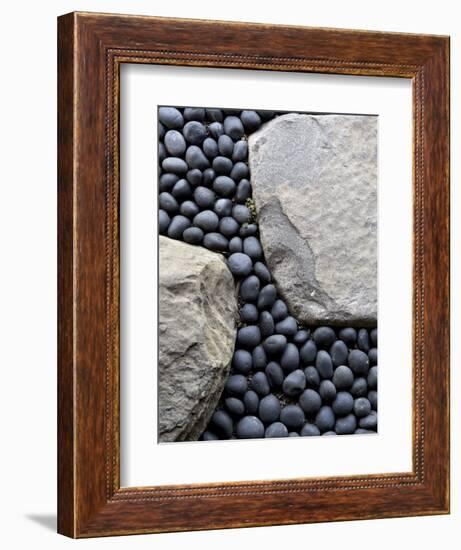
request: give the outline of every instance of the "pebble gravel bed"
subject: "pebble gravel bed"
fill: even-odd
[[[159,107],[159,234],[222,253],[237,284],[240,316],[231,370],[218,406],[200,440],[211,440],[358,434],[368,434],[377,432],[377,399],[378,341],[377,328],[319,326],[315,327],[300,326],[279,294],[266,264],[260,240],[248,165],[248,135],[260,128],[261,124],[283,113],[271,111],[164,107]]]

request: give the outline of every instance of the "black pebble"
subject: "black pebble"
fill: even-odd
[[[262,258],[262,247],[258,239],[253,236],[249,236],[243,240],[243,248],[244,252],[254,260],[258,260]]]
[[[230,217],[230,215],[232,211],[232,202],[230,199],[226,198],[220,198],[215,202],[214,207],[214,211],[221,217]]]
[[[308,340],[302,347],[300,351],[300,356],[302,361],[304,365],[310,365],[314,364],[317,354],[317,346],[313,340]]]
[[[370,430],[376,430],[377,426],[377,414],[373,409],[368,415],[364,417],[359,420],[359,427],[362,428]]]
[[[313,338],[318,347],[325,348],[330,348],[330,347],[336,339],[335,331],[330,327],[323,326],[317,328],[313,333]]]
[[[378,333],[377,328],[373,328],[370,332],[370,340],[373,347],[377,347],[378,345]]]
[[[242,320],[243,321],[247,323],[256,323],[258,320],[259,315],[259,311],[258,310],[254,304],[245,304],[240,310],[240,316]]]
[[[304,373],[306,378],[306,383],[308,388],[315,388],[315,389],[319,388],[320,382],[320,378],[319,374],[317,370],[314,366],[309,366],[304,369]]]
[[[248,166],[243,162],[236,162],[231,169],[230,176],[235,182],[239,182],[244,179],[249,177],[249,173]],[[231,162],[232,165],[232,161],[228,161]]]
[[[223,175],[230,175],[234,164],[232,162],[229,158],[222,156],[217,156],[212,163],[212,167],[216,174]]]
[[[367,398],[363,397],[358,397],[360,398],[355,399],[353,409],[354,409],[354,413],[356,417],[361,418],[367,416],[371,411],[371,404],[369,400]]]
[[[377,386],[378,378],[378,367],[376,366],[372,366],[374,367],[371,367],[368,373],[367,379],[368,387],[373,390],[376,390]]]
[[[300,432],[300,436],[302,437],[311,436],[320,436],[321,434],[319,429],[315,424],[307,423],[303,426],[303,427]]]
[[[300,429],[304,425],[305,419],[305,415],[303,410],[297,405],[286,405],[282,410],[280,416],[280,421],[289,429]]]
[[[185,229],[183,233],[183,237],[184,241],[190,244],[200,244],[202,241],[204,234],[202,230],[200,228],[196,227],[190,227],[186,229]]]
[[[350,368],[344,365],[341,365],[335,369],[332,380],[337,390],[342,390],[351,388],[354,381],[354,375]]]
[[[306,380],[303,370],[298,369],[288,374],[283,383],[283,392],[287,395],[291,397],[295,397],[301,394],[304,390],[306,386]]]
[[[232,160],[235,162],[244,161],[247,159],[248,153],[248,142],[245,140],[239,140],[233,145]]]
[[[337,392],[337,394],[332,404],[332,408],[334,412],[338,415],[343,416],[350,413],[352,411],[354,403],[354,399],[350,393],[343,391]]]
[[[347,365],[348,355],[348,349],[345,343],[340,340],[336,340],[332,345],[329,352],[334,366],[337,367],[341,365]]]
[[[213,184],[213,188],[215,192],[219,195],[223,197],[229,198],[233,196],[235,192],[236,186],[235,182],[229,177],[224,175],[220,175],[214,180]]]
[[[243,223],[239,231],[239,235],[242,239],[247,237],[254,236],[257,234],[257,225],[254,223]]]
[[[226,382],[225,386],[225,390],[228,395],[233,396],[243,396],[247,390],[247,386],[248,386],[246,377],[240,374],[234,374],[230,375]]]
[[[213,138],[209,137],[204,140],[204,141],[202,145],[203,150],[206,156],[211,159],[215,158],[218,154],[218,146],[217,142]]]
[[[259,324],[261,332],[263,338],[270,336],[274,333],[274,321],[270,313],[266,311],[262,311],[260,317]]]
[[[281,409],[280,402],[278,398],[273,394],[269,394],[264,397],[260,400],[258,414],[259,418],[265,423],[272,423],[278,420],[280,415]]]
[[[240,113],[240,118],[246,130],[250,132],[254,132],[256,130],[260,127],[262,122],[260,117],[256,111],[249,110],[245,110]]]
[[[260,286],[260,282],[258,278],[254,275],[250,275],[241,282],[239,293],[243,300],[249,302],[257,301],[256,300],[259,294]]]
[[[315,365],[321,377],[325,379],[331,378],[333,375],[333,366],[330,355],[325,350],[319,350],[317,354],[316,359]]]
[[[165,210],[161,209],[159,211],[158,225],[159,223],[159,231],[162,235],[166,233],[171,220],[169,216]]]
[[[190,145],[187,149],[185,156],[185,159],[190,169],[198,169],[203,171],[209,167],[209,160],[203,152],[199,147],[195,145]]]
[[[166,132],[165,126],[159,121],[158,124],[158,138],[159,140],[163,140]]]
[[[265,432],[263,423],[255,416],[245,416],[238,422],[236,430],[236,434],[239,439],[258,438],[264,437]]]
[[[207,168],[203,173],[203,185],[208,186],[206,187],[211,187],[216,177],[216,175],[215,171],[211,168]]]
[[[163,191],[169,192],[171,191],[175,183],[179,180],[179,176],[176,174],[169,173],[165,173],[160,176],[159,181],[159,192],[165,192]]]
[[[237,223],[235,219],[230,216],[224,216],[219,223],[219,230],[225,237],[230,238],[234,237],[238,232],[239,228],[239,224]]]
[[[232,139],[227,135],[221,135],[218,140],[218,149],[220,154],[225,156],[227,157],[231,157],[233,153],[234,147],[234,143]]]
[[[275,335],[267,337],[263,344],[265,351],[271,355],[275,355],[282,352],[285,348],[287,344],[287,340],[285,336],[281,335]]]
[[[341,340],[343,341],[350,347],[354,346],[356,342],[357,338],[357,333],[355,329],[350,327],[348,327],[340,330],[338,335]]]
[[[246,179],[243,179],[238,183],[235,195],[235,201],[238,203],[244,204],[247,199],[250,198],[251,194],[251,186],[250,182]]]
[[[202,434],[201,439],[201,440],[206,441],[212,441],[219,440],[219,438],[216,434],[209,430],[207,430]]]
[[[203,122],[205,119],[205,109],[203,108],[198,108],[188,107],[184,109],[183,115],[185,120],[188,121],[194,120]]]
[[[368,353],[368,352],[370,348],[370,344],[368,331],[363,328],[358,331],[357,338],[357,346],[358,348],[366,353]]]
[[[281,299],[276,300],[276,301],[272,307],[271,311],[271,315],[272,315],[275,321],[279,321],[285,318],[288,314],[288,310],[286,305]]]
[[[289,316],[282,320],[276,323],[275,328],[276,333],[284,335],[288,337],[293,337],[297,333],[298,329],[296,320],[293,317]]]
[[[237,333],[237,343],[241,346],[248,349],[252,349],[260,343],[261,339],[261,334],[258,326],[247,326],[239,329]]]
[[[212,123],[208,126],[208,130],[211,136],[216,140],[224,133],[224,128],[222,123],[217,121]]]
[[[259,345],[254,348],[252,353],[253,365],[255,369],[260,370],[264,369],[266,367],[267,363],[267,359],[265,351],[262,345]]]
[[[254,271],[255,273],[263,283],[270,283],[271,281],[271,276],[269,271],[265,265],[261,262],[255,262],[254,267]]]
[[[222,112],[221,109],[215,108],[207,108],[206,111],[206,116],[209,121],[216,122],[222,122],[224,117]]]
[[[259,398],[257,394],[253,390],[249,390],[243,395],[243,400],[247,414],[251,415],[255,415],[257,413],[259,405]]]
[[[281,366],[284,371],[291,372],[298,369],[300,362],[298,349],[296,345],[292,343],[288,343],[285,348],[282,354],[280,361]]]
[[[255,373],[252,378],[250,384],[251,382],[251,387],[257,394],[261,396],[267,396],[270,392],[270,388],[269,383],[266,376],[264,372],[258,371],[260,372]]]
[[[350,389],[350,393],[355,397],[363,397],[367,395],[368,389],[368,385],[366,379],[363,377],[359,377],[354,379],[353,383]]]
[[[302,392],[299,398],[299,404],[304,411],[308,415],[312,415],[317,413],[320,409],[322,404],[322,400],[319,394],[315,390],[311,389],[307,389]]]
[[[228,241],[221,233],[215,232],[210,232],[205,235],[203,239],[203,245],[207,248],[211,250],[219,252],[223,252],[227,251],[228,247]]]
[[[211,424],[214,430],[224,439],[228,439],[232,436],[233,430],[233,423],[232,419],[226,411],[222,410],[217,410],[213,415],[211,419]]]
[[[244,129],[243,125],[241,121],[238,117],[234,116],[227,116],[224,120],[224,132],[234,140],[239,140],[244,134]]]
[[[268,363],[268,364],[265,370],[266,375],[268,379],[269,383],[272,388],[277,388],[281,386],[283,382],[284,378],[284,374],[282,369],[278,363],[272,361]]]
[[[285,425],[280,422],[274,422],[267,427],[265,433],[265,437],[268,438],[273,438],[288,437],[288,430]]]
[[[236,416],[242,416],[245,412],[245,406],[243,402],[239,399],[235,397],[230,397],[226,399],[225,400],[225,406],[229,413]]]
[[[200,170],[196,168],[189,170],[186,175],[186,179],[190,182],[189,183],[195,187],[197,187],[202,181],[203,174],[202,174],[201,170]]]
[[[235,351],[233,356],[232,363],[233,370],[242,375],[247,375],[251,370],[253,364],[251,352],[250,354],[247,350],[240,349]]]
[[[186,179],[179,179],[175,184],[171,192],[171,193],[177,200],[182,201],[189,199],[192,195],[192,191],[191,187],[189,183]]]
[[[183,134],[187,141],[194,145],[201,145],[204,140],[207,136],[207,132],[205,126],[201,122],[195,121],[190,121],[185,124],[183,130]]]
[[[241,238],[236,236],[232,238],[229,242],[229,251],[230,253],[241,252],[243,251],[243,243]]]
[[[189,200],[185,200],[180,206],[180,213],[188,217],[188,218],[192,218],[199,213],[199,209],[197,205],[194,201]]]
[[[371,348],[368,353],[369,361],[370,361],[370,365],[373,366],[377,365],[378,361],[378,352],[377,348]]]
[[[173,107],[159,107],[158,112],[158,116],[159,120],[165,127],[173,129],[180,128],[184,125],[184,120],[183,116],[179,110]]]
[[[234,253],[229,256],[228,261],[228,266],[230,270],[234,275],[239,276],[244,276],[248,275],[251,271],[252,267],[252,263],[251,258],[245,254],[241,253]]]
[[[348,365],[356,375],[363,375],[368,373],[369,367],[369,362],[368,355],[364,352],[355,348],[354,350],[350,351],[348,359]]]
[[[182,237],[183,233],[191,224],[190,220],[186,217],[182,215],[175,215],[172,219],[168,229],[167,233],[169,237],[175,239],[179,239]]]
[[[179,207],[178,203],[174,197],[170,193],[166,192],[162,192],[159,196],[159,207],[165,211],[169,214],[174,214],[178,211]]]
[[[368,392],[367,397],[370,402],[371,406],[374,411],[377,411],[378,407],[378,395],[376,390],[372,390]]]
[[[317,414],[315,418],[315,423],[318,428],[322,432],[328,431],[333,429],[335,425],[335,416],[331,407],[323,405],[320,409]]]
[[[210,210],[204,210],[198,214],[193,218],[193,222],[195,226],[200,227],[203,231],[207,232],[211,232],[217,229],[219,224],[219,219],[216,213]]]
[[[180,175],[185,175],[188,170],[188,166],[186,162],[182,159],[178,157],[166,157],[162,162],[162,167],[164,171],[174,173]]]
[[[324,402],[329,402],[333,401],[336,396],[336,389],[334,385],[331,380],[323,380],[320,384],[319,389],[319,393],[322,398]]]
[[[232,211],[232,215],[240,224],[247,223],[250,219],[250,211],[245,205],[237,204],[233,207]]]
[[[259,295],[257,305],[259,309],[265,309],[271,307],[274,303],[277,296],[277,292],[275,286],[272,284],[268,284],[263,287]],[[272,314],[273,318],[275,316]]]
[[[211,190],[207,188],[202,186],[198,186],[194,191],[194,199],[197,204],[200,208],[209,208],[214,205],[215,197],[215,193]]]
[[[357,428],[357,424],[356,417],[352,414],[347,414],[349,415],[337,419],[335,425],[334,429],[337,435],[342,435],[353,434]]]
[[[304,344],[309,339],[310,335],[310,331],[308,330],[300,329],[302,330],[298,330],[296,334],[294,335],[293,340],[294,343],[300,346]]]
[[[186,143],[183,136],[179,131],[175,130],[169,130],[166,134],[164,138],[164,144],[166,149],[170,155],[175,156],[181,156],[185,152],[186,148]]]

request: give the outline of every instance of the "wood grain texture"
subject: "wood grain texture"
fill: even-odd
[[[204,529],[447,513],[449,509],[449,62],[449,41],[447,37],[128,16],[76,13],[59,18],[59,105],[58,138],[59,296],[58,531],[72,537]],[[133,488],[120,488],[119,475],[119,165],[119,67],[125,62],[343,74],[405,77],[413,80],[414,126],[414,239],[413,468],[411,472],[364,476]]]

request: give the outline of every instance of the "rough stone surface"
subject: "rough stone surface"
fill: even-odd
[[[249,137],[249,158],[254,198],[258,215],[261,238],[267,263],[276,281],[278,289],[298,321],[310,324],[346,324],[373,325],[377,319],[377,118],[373,116],[287,114],[270,121]]]
[[[218,402],[228,375],[233,354],[236,332],[237,304],[233,278],[222,256],[208,250],[160,236],[159,273],[159,358],[158,381],[159,403],[159,442],[196,440],[204,430]]]

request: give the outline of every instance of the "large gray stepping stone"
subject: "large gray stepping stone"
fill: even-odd
[[[254,198],[259,221],[259,227],[266,260],[280,291],[291,311],[299,321],[309,324],[356,325],[375,325],[377,320],[377,116],[286,114],[271,121],[249,137],[249,159]]]
[[[159,352],[158,385],[159,405],[158,410],[159,442],[191,440],[197,440],[205,428],[217,404],[228,376],[235,343],[237,310],[234,280],[222,256],[198,246],[194,246],[161,236],[159,242],[160,246],[159,261]]]

